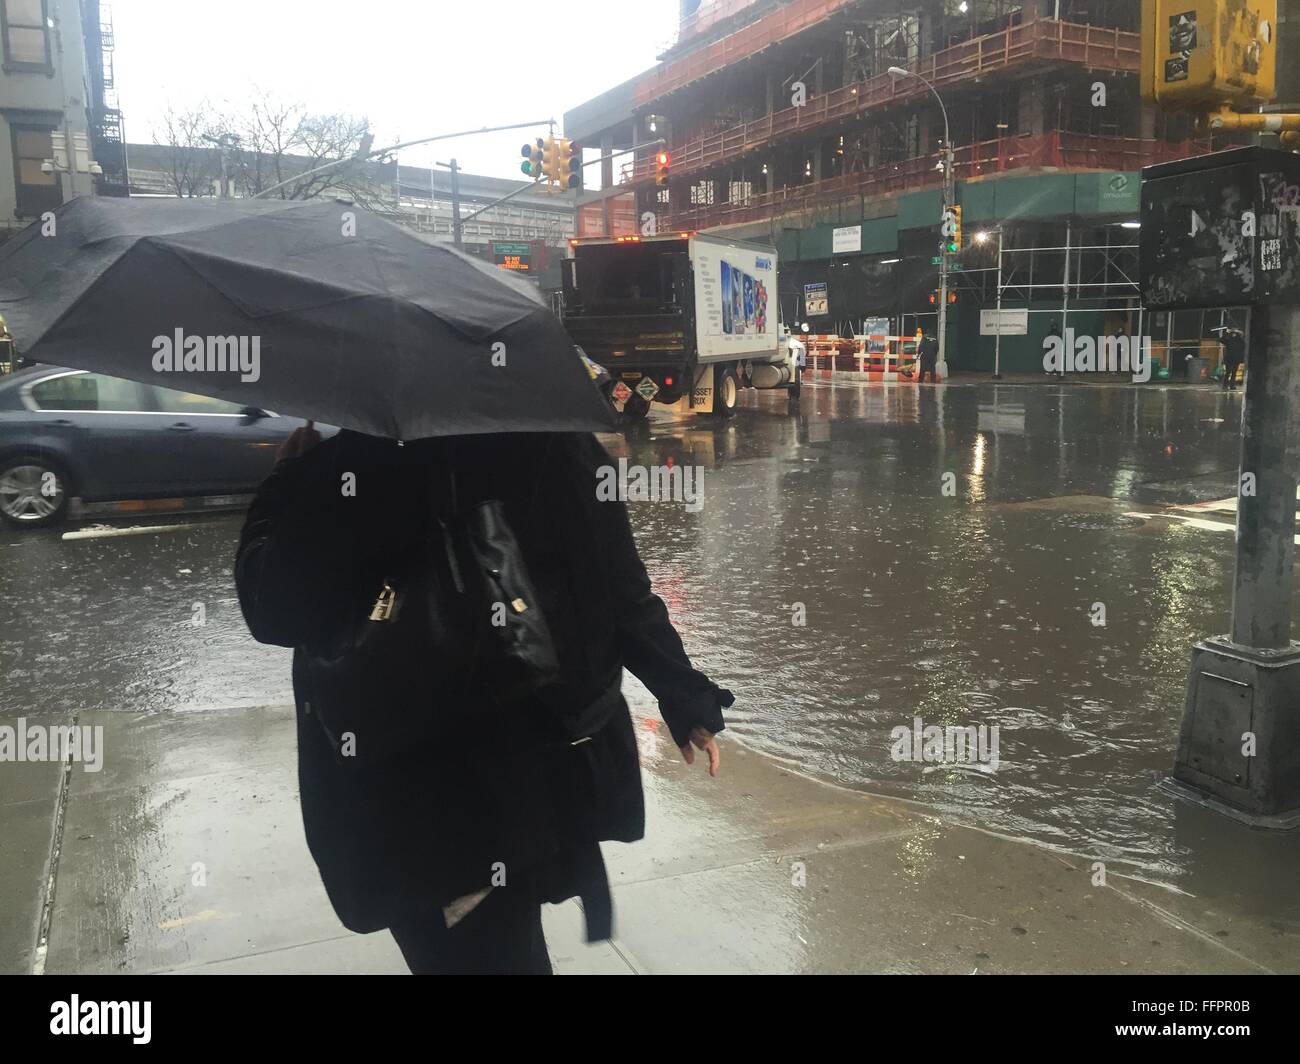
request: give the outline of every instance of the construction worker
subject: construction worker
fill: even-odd
[[[918,383],[924,383],[928,374],[931,383],[938,383],[937,371],[938,343],[931,331],[927,327],[924,331],[918,350],[919,366]]]
[[[1243,332],[1236,328],[1230,328],[1223,333],[1221,343],[1223,347],[1223,362],[1224,370],[1222,384],[1224,390],[1234,390],[1236,386],[1237,371],[1244,361],[1245,349],[1245,337]]]

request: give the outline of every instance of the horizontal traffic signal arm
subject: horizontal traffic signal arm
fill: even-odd
[[[997,71],[1040,66],[1044,61],[1073,63],[1098,72],[1137,73],[1141,66],[1140,34],[1081,24],[1035,20],[944,49],[924,58],[915,71],[941,88],[969,83]],[[833,125],[870,111],[930,94],[919,79],[881,75],[810,98],[803,107],[791,107],[711,135],[697,138],[670,147],[674,177],[723,164],[748,153],[770,149],[773,139]],[[637,160],[631,172],[631,182],[652,182],[655,177],[654,156],[649,155]],[[711,73],[718,67],[712,64],[703,73]]]

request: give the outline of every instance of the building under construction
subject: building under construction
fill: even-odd
[[[1186,116],[1162,112],[1139,98],[1139,0],[683,0],[678,35],[654,68],[565,114],[566,135],[615,158],[603,163],[601,191],[584,195],[576,224],[580,236],[633,234],[649,223],[662,230],[715,230],[776,245],[781,257],[780,308],[786,323],[809,323],[812,332],[856,332],[867,319],[889,318],[892,330],[908,334],[937,315],[944,131],[953,148],[956,201],[962,207],[964,238],[950,280],[948,361],[954,369],[993,369],[994,337],[980,335],[980,310],[997,305],[1030,311],[1025,335],[1001,337],[999,353],[1003,370],[1041,370],[1042,340],[1055,326],[1093,335],[1122,331],[1196,345],[1219,320],[1218,313],[1138,317],[1136,242],[1141,167],[1223,146],[1196,137]],[[1280,70],[1285,70],[1288,22],[1282,21]],[[1279,91],[1290,93],[1293,81],[1283,74]]]

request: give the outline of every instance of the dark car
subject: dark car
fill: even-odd
[[[73,496],[88,502],[113,500],[234,495],[252,492],[271,469],[279,445],[302,421],[212,398],[85,371],[37,365],[0,378],[0,516],[9,523],[30,529],[62,519]]]

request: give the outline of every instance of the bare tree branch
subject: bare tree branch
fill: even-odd
[[[209,109],[204,104],[193,110],[180,112],[169,106],[163,117],[164,141],[153,135],[154,143],[164,148],[164,176],[170,193],[178,197],[196,197],[213,195],[213,183],[219,171],[220,161],[218,150],[205,139],[205,134],[211,134]]]

